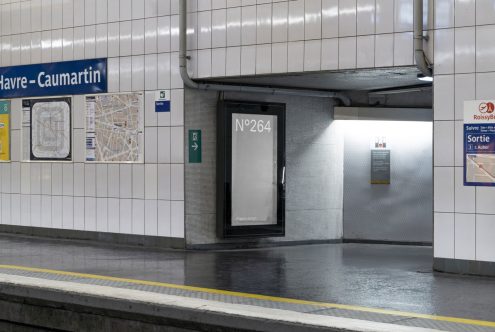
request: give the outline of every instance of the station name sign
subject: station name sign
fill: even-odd
[[[71,61],[52,63],[27,65],[7,67],[0,67],[0,99],[27,97],[63,95],[92,94],[107,92],[107,59],[93,59],[89,60]]]

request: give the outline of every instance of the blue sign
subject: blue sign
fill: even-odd
[[[170,101],[156,101],[155,104],[155,112],[170,112]]]
[[[471,186],[495,186],[495,124],[464,124],[464,170],[464,185]]]
[[[0,67],[0,99],[42,96],[65,95],[90,94],[103,93],[107,92],[107,59],[93,59],[89,60],[72,61],[42,64],[38,64],[8,67]]]

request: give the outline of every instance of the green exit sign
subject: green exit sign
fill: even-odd
[[[189,130],[189,163],[201,163],[202,161],[202,149],[201,130]]]

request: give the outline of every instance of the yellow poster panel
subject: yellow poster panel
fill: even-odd
[[[0,101],[0,161],[10,161],[10,106],[9,102]]]

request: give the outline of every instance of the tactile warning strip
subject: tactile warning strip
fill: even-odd
[[[416,327],[421,327],[453,332],[495,332],[495,322],[469,320],[451,317],[444,317],[391,311],[371,308],[356,307],[344,305],[271,297],[253,294],[247,294],[225,291],[139,280],[85,274],[72,272],[58,271],[25,267],[5,266],[0,266],[0,273],[34,278],[96,285],[137,290],[156,293],[237,304],[241,304],[293,311],[328,316],[349,318]]]

